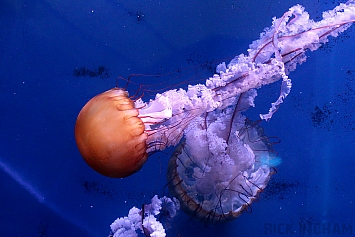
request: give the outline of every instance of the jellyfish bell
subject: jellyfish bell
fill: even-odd
[[[193,124],[186,128],[185,136],[186,140],[177,147],[169,162],[167,175],[170,193],[178,199],[182,210],[198,220],[212,223],[223,222],[235,219],[245,210],[249,210],[252,202],[257,198],[259,193],[266,187],[274,170],[267,161],[274,159],[275,155],[269,141],[263,133],[263,129],[256,123],[251,123],[240,113],[243,108],[247,108],[250,97],[254,97],[252,91],[242,95],[236,107],[229,107],[220,111],[214,111],[207,114],[201,123]]]
[[[140,170],[146,161],[149,155],[156,151],[163,150],[168,146],[176,145],[183,136],[183,130],[192,119],[196,116],[196,112],[191,115],[189,113],[177,112],[184,109],[174,109],[175,114],[173,114],[173,109],[166,97],[157,95],[156,99],[148,104],[139,99],[135,101],[128,97],[128,92],[119,88],[114,88],[94,97],[86,103],[78,115],[75,127],[75,135],[77,146],[83,158],[90,167],[99,173],[108,177],[119,178],[127,177]]]
[[[119,178],[126,177],[136,172],[141,168],[148,158],[146,141],[148,135],[144,132],[145,128],[142,120],[138,116],[138,111],[135,107],[133,101],[128,97],[128,93],[122,89],[114,88],[96,96],[87,102],[78,115],[75,127],[75,137],[78,148],[83,158],[90,167],[101,174],[111,177]]]
[[[156,99],[148,104],[139,99],[135,101],[128,97],[128,92],[119,88],[114,88],[92,98],[82,109],[78,115],[75,127],[75,137],[78,148],[82,156],[88,165],[96,171],[108,177],[121,178],[129,176],[138,171],[143,166],[147,159],[148,155],[156,151],[163,150],[168,146],[176,145],[180,140],[183,135],[183,130],[194,117],[190,113],[180,112],[185,109],[174,109],[175,115],[168,99],[164,96],[160,97],[157,95]]]

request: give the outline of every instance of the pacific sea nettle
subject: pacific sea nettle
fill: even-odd
[[[306,50],[314,51],[327,42],[329,36],[337,37],[340,33],[348,29],[355,20],[355,3],[351,0],[329,11],[323,13],[323,19],[317,22],[309,19],[309,15],[300,4],[292,7],[282,17],[273,19],[272,26],[264,30],[259,39],[250,44],[247,54],[236,56],[229,64],[223,63],[219,64],[214,75],[206,80],[205,84],[189,85],[187,89],[169,90],[156,96],[154,100],[145,103],[142,99],[133,102],[123,89],[115,88],[96,96],[87,103],[79,114],[75,129],[76,141],[80,152],[90,167],[102,174],[111,177],[126,177],[138,171],[146,161],[150,153],[163,150],[170,146],[176,146],[185,135],[185,140],[178,146],[169,164],[168,175],[170,190],[180,201],[183,209],[188,213],[202,220],[217,222],[235,218],[255,199],[259,191],[265,188],[273,172],[272,165],[275,158],[260,126],[247,124],[242,112],[254,104],[257,88],[280,81],[280,94],[267,113],[259,115],[262,120],[269,120],[280,106],[291,91],[292,83],[289,75],[298,65],[306,61]]]
[[[248,103],[252,102],[250,95],[256,92],[252,90],[242,95],[236,106],[229,107],[221,111],[215,111],[208,113],[197,121],[198,125],[192,124],[185,130],[185,140],[176,149],[169,162],[167,176],[170,193],[180,201],[182,210],[197,219],[202,221],[216,223],[235,219],[245,210],[250,210],[250,204],[256,199],[258,195],[266,186],[275,169],[270,165],[279,159],[272,150],[270,142],[263,133],[263,129],[256,123],[252,123],[241,114],[241,110],[249,107]]]

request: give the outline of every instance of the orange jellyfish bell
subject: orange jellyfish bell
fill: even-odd
[[[122,89],[114,88],[94,97],[83,107],[78,116],[75,127],[75,136],[77,145],[81,154],[88,165],[96,171],[103,175],[116,178],[121,178],[129,176],[136,172],[141,168],[148,158],[146,142],[148,136],[145,132],[145,127],[143,121],[138,117],[139,113],[135,107],[133,101],[128,97],[128,93]]]

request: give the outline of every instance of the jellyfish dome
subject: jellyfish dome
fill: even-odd
[[[266,186],[273,172],[273,168],[269,166],[269,162],[263,161],[274,159],[275,155],[271,152],[271,148],[267,138],[263,134],[261,127],[246,122],[246,118],[241,114],[242,110],[250,106],[256,94],[254,89],[243,95],[235,107],[229,107],[223,110],[208,113],[204,118],[200,118],[199,125],[193,124],[189,125],[185,133],[186,140],[176,149],[169,162],[168,175],[169,191],[180,201],[182,210],[199,220],[214,223],[232,220],[238,217],[244,209],[248,209],[250,205],[257,196]]]
[[[94,97],[83,107],[77,118],[75,129],[75,134],[77,145],[81,154],[88,165],[96,171],[106,176],[119,178],[128,176],[137,171],[141,168],[147,159],[148,155],[146,152],[146,143],[147,135],[144,131],[144,124],[138,117],[138,110],[135,108],[132,100],[128,98],[128,93],[121,89],[115,88]]]

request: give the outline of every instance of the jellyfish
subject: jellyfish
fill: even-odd
[[[271,175],[275,173],[273,160],[279,159],[273,151],[271,142],[264,134],[260,124],[251,122],[241,112],[253,105],[252,102],[257,92],[253,89],[242,94],[236,105],[222,110],[218,110],[207,113],[204,118],[200,118],[202,126],[189,125],[185,132],[185,140],[175,150],[169,162],[167,174],[169,192],[178,199],[181,204],[181,209],[194,218],[203,222],[214,223],[229,221],[239,217],[244,210],[251,211],[250,206],[269,182]]]
[[[83,108],[79,114],[76,122],[75,131],[76,142],[81,154],[89,166],[101,174],[111,177],[125,177],[139,170],[147,159],[146,145],[147,135],[144,131],[144,124],[138,117],[138,111],[134,106],[133,101],[128,98],[127,92],[119,89],[112,89],[94,97]]]
[[[266,29],[260,34],[260,38],[251,44],[246,54],[241,54],[233,59],[228,65],[224,62],[217,66],[216,73],[203,84],[189,85],[187,89],[173,89],[156,95],[155,99],[148,102],[139,99],[134,101],[129,98],[127,92],[122,89],[115,88],[93,98],[87,103],[79,114],[76,125],[75,134],[79,150],[84,159],[92,168],[100,173],[110,177],[126,177],[138,171],[143,165],[151,153],[163,150],[170,146],[176,146],[188,132],[200,127],[206,128],[205,116],[222,116],[223,113],[217,113],[213,111],[222,111],[231,106],[236,106],[245,93],[250,101],[249,105],[253,107],[256,94],[254,90],[266,85],[281,81],[279,96],[266,114],[261,114],[260,119],[269,120],[278,109],[290,92],[292,86],[292,82],[288,75],[299,65],[306,61],[306,50],[314,51],[327,42],[329,36],[337,37],[341,33],[350,27],[355,20],[355,2],[351,0],[323,13],[323,19],[317,22],[309,19],[309,15],[301,5],[292,6],[281,18],[273,18],[272,26]],[[209,147],[221,141],[217,136],[216,140],[208,139]],[[188,145],[189,139],[186,140],[187,155],[193,145]],[[268,172],[263,171],[262,176],[265,180],[269,179]],[[229,144],[227,140],[225,150],[229,149]]]

